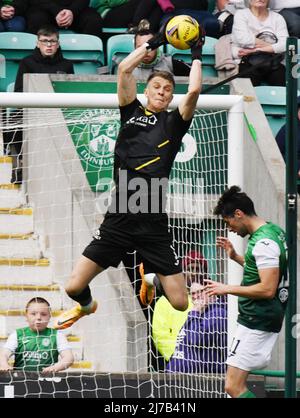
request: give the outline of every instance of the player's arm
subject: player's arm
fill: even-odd
[[[209,295],[216,295],[231,294],[237,296],[247,297],[255,299],[271,299],[275,296],[279,281],[280,273],[279,265],[280,249],[277,243],[269,239],[262,239],[256,243],[252,251],[257,267],[260,281],[254,285],[246,286],[225,285],[221,283],[214,282],[210,280],[206,280],[206,285]]]
[[[165,32],[164,25],[159,32],[155,35],[149,41],[137,48],[133,51],[119,64],[118,69],[118,98],[120,106],[124,106],[133,102],[136,97],[136,80],[133,74],[134,69],[142,62],[144,58],[147,54],[149,50],[153,50],[166,43]]]
[[[192,62],[189,78],[189,82],[188,91],[179,104],[178,109],[182,119],[186,121],[190,120],[193,116],[196,106],[199,95],[201,91],[202,83],[202,65],[200,60],[196,59]]]
[[[147,48],[149,44],[145,43],[133,51],[119,64],[118,69],[118,98],[120,106],[124,106],[133,102],[136,97],[136,80],[132,73],[137,66],[142,62],[144,58],[147,54]]]
[[[242,266],[244,265],[244,256],[240,255],[236,252],[234,247],[229,239],[225,237],[219,236],[218,236],[216,240],[216,243],[217,247],[222,248],[225,250],[229,258],[236,262]]]
[[[201,91],[202,85],[202,65],[201,61],[202,57],[202,48],[205,42],[205,33],[203,28],[199,28],[200,34],[198,39],[191,48],[192,64],[189,77],[189,81],[188,92],[183,98],[178,107],[179,112],[183,120],[187,121],[192,118],[195,110],[198,98]]]
[[[247,297],[253,299],[273,299],[275,295],[278,286],[279,278],[279,268],[269,268],[267,269],[259,270],[259,274],[260,282],[256,284],[250,286],[228,285],[217,282],[210,280],[205,280],[206,284],[206,288],[208,295],[223,295],[230,294],[236,296]]]

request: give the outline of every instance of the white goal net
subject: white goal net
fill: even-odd
[[[64,100],[70,100],[67,94],[45,95],[23,93],[22,111],[5,99],[14,95],[8,94],[1,97],[0,137],[3,144],[3,152],[0,161],[0,347],[5,347],[8,336],[17,329],[28,326],[24,313],[26,303],[35,296],[44,297],[50,304],[53,318],[75,303],[65,294],[64,286],[76,261],[102,221],[110,199],[110,193],[113,187],[113,158],[114,146],[120,124],[115,95],[104,95],[96,105],[91,99],[91,95],[72,95],[72,109]],[[95,314],[82,319],[72,327],[64,331],[75,358],[73,365],[63,372],[48,376],[24,370],[16,370],[0,374],[0,398],[8,394],[18,397],[178,397],[224,397],[224,364],[232,321],[227,320],[236,314],[236,306],[222,299],[214,302],[227,313],[223,318],[213,318],[209,330],[202,326],[206,315],[199,315],[195,330],[184,330],[189,316],[175,320],[176,313],[170,311],[170,319],[162,317],[157,329],[170,328],[172,321],[181,325],[168,343],[169,355],[165,353],[153,330],[155,310],[161,296],[157,291],[155,300],[149,308],[143,308],[139,301],[140,278],[138,273],[139,255],[133,252],[116,268],[110,268],[95,278],[91,284],[91,292],[100,305]],[[241,147],[243,118],[240,96],[203,96],[189,131],[175,160],[169,183],[167,207],[175,249],[183,263],[185,277],[192,277],[191,263],[201,256],[206,261],[207,277],[225,282],[230,272],[225,253],[216,249],[216,236],[226,234],[223,223],[213,215],[213,209],[219,196],[229,184],[243,184]],[[179,372],[167,368],[172,356],[185,356],[187,350],[194,355],[192,365]],[[61,97],[61,105],[51,101],[54,96],[56,101]],[[30,104],[31,97],[37,97],[36,101]]]

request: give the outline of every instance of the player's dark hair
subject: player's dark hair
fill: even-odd
[[[175,87],[175,81],[173,76],[170,72],[166,71],[154,71],[154,72],[150,74],[147,80],[147,84],[155,77],[160,77],[166,80],[167,80],[172,83],[173,87]]]
[[[38,303],[45,304],[50,308],[50,306],[49,302],[45,299],[41,297],[35,297],[31,299],[30,299],[26,306],[25,311],[26,309],[26,313],[30,305],[34,303]]]
[[[150,35],[154,36],[155,32],[151,31],[153,30],[147,29],[141,29],[143,30],[139,30],[135,33],[134,38],[134,45],[136,45],[136,40],[137,36],[143,36]]]
[[[254,207],[253,201],[248,197],[246,193],[242,192],[240,186],[232,186],[224,192],[218,201],[217,205],[214,209],[214,214],[219,215],[223,217],[233,217],[235,210],[239,209],[247,215],[250,216],[256,216],[256,213]]]

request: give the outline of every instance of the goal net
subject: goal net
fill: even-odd
[[[3,145],[3,154],[0,161],[0,346],[5,347],[8,336],[16,329],[28,326],[24,313],[26,302],[39,295],[50,303],[53,318],[75,304],[64,292],[64,286],[76,261],[101,223],[110,201],[113,184],[113,155],[115,142],[120,126],[119,113],[115,94],[96,98],[93,94],[80,95],[24,93],[20,103],[23,109],[16,108],[15,94],[4,94],[0,96],[1,107],[0,134]],[[204,330],[205,312],[192,320],[197,323],[186,329],[192,304],[188,311],[176,319],[177,312],[168,307],[168,317],[160,316],[159,305],[164,298],[157,292],[153,304],[146,309],[141,305],[138,296],[140,286],[139,255],[133,250],[117,268],[110,268],[96,277],[91,283],[91,292],[100,305],[96,313],[82,319],[64,332],[75,357],[74,364],[65,371],[48,376],[21,370],[8,371],[1,380],[0,396],[67,397],[174,397],[178,398],[199,397],[224,397],[224,364],[232,326],[236,313],[235,303],[222,299],[214,301],[218,312],[223,309],[224,317],[210,319],[210,327]],[[240,96],[202,96],[188,133],[174,162],[168,188],[167,210],[175,249],[182,262],[185,276],[193,281],[197,275],[194,270],[201,257],[205,260],[207,278],[225,282],[233,268],[228,264],[224,252],[216,250],[216,236],[226,234],[223,223],[213,215],[213,209],[219,196],[229,184],[242,184],[242,131],[243,119]],[[170,366],[171,358],[183,359],[188,350],[192,359],[183,371],[171,371]],[[174,104],[178,103],[179,97],[175,97]]]

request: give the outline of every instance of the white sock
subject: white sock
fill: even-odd
[[[150,286],[154,286],[154,283],[155,273],[149,273],[144,275],[146,283]]]

